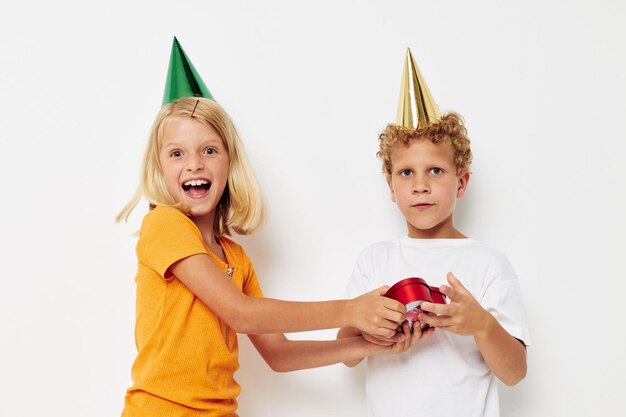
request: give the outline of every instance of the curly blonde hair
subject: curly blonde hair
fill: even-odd
[[[175,207],[186,213],[188,208],[176,203],[168,191],[163,176],[159,155],[166,125],[173,117],[189,117],[215,129],[222,139],[227,149],[229,160],[229,164],[227,185],[216,209],[214,230],[217,235],[230,234],[231,229],[240,235],[251,234],[265,223],[267,215],[266,204],[247,157],[242,143],[231,119],[222,107],[214,101],[205,98],[190,97],[179,99],[164,106],[159,113],[151,129],[141,168],[140,186],[136,193],[118,215],[116,221],[122,221],[127,219],[142,197],[148,201],[150,210],[160,205]]]
[[[394,148],[397,143],[407,144],[413,140],[429,139],[433,143],[437,144],[446,142],[451,144],[454,154],[454,160],[456,167],[456,174],[460,175],[469,170],[472,160],[472,154],[469,140],[462,116],[453,112],[444,115],[440,121],[427,127],[415,130],[411,130],[389,123],[379,136],[379,150],[376,155],[383,163],[382,169],[387,178],[391,178],[392,168],[392,162],[391,160]]]

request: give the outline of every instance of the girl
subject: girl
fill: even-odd
[[[414,343],[406,325],[392,346],[380,346],[369,343],[360,336],[330,341],[290,341],[280,333],[352,326],[379,337],[391,337],[404,317],[404,305],[380,295],[388,288],[383,287],[354,299],[322,302],[292,302],[263,298],[252,264],[241,247],[225,236],[232,230],[239,234],[251,234],[264,222],[265,210],[260,191],[251,172],[238,135],[229,117],[219,104],[212,100],[188,97],[173,101],[161,109],[152,128],[142,167],[140,190],[118,216],[117,220],[127,219],[142,195],[149,201],[151,210],[144,218],[137,245],[138,267],[137,275],[136,344],[139,352],[132,368],[133,385],[127,392],[123,416],[236,416],[236,399],[240,389],[233,376],[238,366],[237,333],[246,333],[272,370],[283,371],[315,367],[362,358],[369,355],[404,351]]]

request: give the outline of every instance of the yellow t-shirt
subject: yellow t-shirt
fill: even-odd
[[[133,386],[127,390],[122,417],[236,416],[237,400],[240,388],[233,374],[239,368],[237,334],[168,270],[177,261],[196,254],[208,254],[214,262],[226,272],[231,271],[231,280],[248,296],[262,297],[262,293],[251,263],[241,246],[223,236],[218,238],[226,256],[227,264],[215,256],[205,244],[198,228],[187,216],[175,208],[159,206],[145,216],[136,249],[138,259],[135,338],[138,354],[131,371]]]

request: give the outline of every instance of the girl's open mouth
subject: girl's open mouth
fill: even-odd
[[[208,192],[211,187],[211,183],[207,180],[203,179],[198,179],[196,180],[190,180],[183,183],[182,187],[185,194],[193,198],[199,198],[205,196]]]

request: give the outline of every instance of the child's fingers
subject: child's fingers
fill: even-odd
[[[375,290],[378,294],[379,295],[383,296],[389,289],[390,287],[388,285],[384,285],[379,288]]]
[[[396,330],[398,326],[397,322],[393,322],[388,320],[383,320],[378,326],[367,332],[379,338],[392,338],[396,334]]]
[[[411,332],[411,326],[407,320],[405,323],[406,328],[405,333],[405,340],[404,351],[408,350],[421,336],[420,332],[419,323],[413,323],[413,332]],[[404,325],[403,328],[404,331]]]
[[[448,272],[447,276],[447,280],[450,285],[455,288],[461,288],[465,289],[464,287],[458,279],[452,272]]]
[[[383,337],[377,337],[368,333],[362,332],[361,334],[365,340],[371,343],[376,344],[382,346],[390,346],[398,342],[402,342],[405,336],[401,333],[397,333],[393,336],[389,338]]]
[[[450,326],[454,324],[452,318],[448,316],[442,315],[437,316],[421,313],[419,316],[419,320],[424,323],[436,328],[445,328]]]
[[[448,282],[455,291],[459,293],[468,293],[469,291],[465,288],[457,277],[451,272],[447,273],[447,278]]]
[[[363,332],[364,332],[379,338],[391,338],[395,335],[398,324],[395,322],[381,318],[380,315],[372,317],[372,319],[365,322],[363,322],[361,326],[354,326],[356,327]]]
[[[385,288],[389,289],[388,286],[383,286],[369,293],[371,296],[373,292],[379,295],[371,300],[373,301],[372,310],[378,315],[385,319],[396,323],[396,327],[400,323],[405,319],[406,308],[402,303],[387,297],[381,296],[386,292]]]
[[[406,320],[402,325],[402,333],[404,337],[404,340],[398,343],[397,346],[398,352],[403,352],[405,351],[411,346],[412,342],[412,337],[409,324]]]
[[[391,337],[395,335],[395,331],[399,323],[403,322],[406,309],[402,303],[380,295],[386,291],[384,286],[364,294],[350,301],[351,311],[349,319],[351,320],[351,326],[376,336],[381,337]]]
[[[400,323],[405,320],[406,307],[402,304],[394,300],[389,299],[385,298],[383,305],[386,311],[382,312],[385,319],[392,321],[396,323]]]
[[[398,342],[393,345],[390,349],[389,353],[399,353],[404,352],[411,348],[414,344],[423,338],[428,337],[433,334],[435,330],[434,328],[430,328],[426,330],[422,331],[421,327],[419,322],[413,323],[413,331],[411,335],[411,326],[408,321],[404,321],[402,325],[402,333],[399,334],[404,335],[404,340]]]
[[[443,304],[427,302],[424,302],[418,307],[423,311],[440,315],[448,315],[452,307],[447,304]]]
[[[406,309],[405,305],[396,300],[386,297],[381,297],[382,299],[383,306],[391,311],[397,312],[398,313],[402,315],[406,313]]]
[[[422,331],[421,334],[421,339],[427,338],[433,335],[435,331],[435,327],[430,327],[427,329]]]
[[[421,323],[427,324],[433,327],[437,327],[436,320],[437,316],[432,316],[428,314],[423,314],[423,313],[419,315],[419,319]]]
[[[413,346],[415,343],[423,338],[424,332],[421,327],[421,322],[417,321],[413,323],[413,332],[410,346]]]
[[[433,326],[426,329],[422,329],[422,323],[418,321],[413,323],[413,333],[409,344],[407,347],[407,349],[411,347],[416,343],[421,340],[433,334],[435,330]]]
[[[446,285],[441,285],[439,288],[441,292],[447,296],[451,301],[457,301],[459,297],[459,292],[454,288],[450,286]]]

